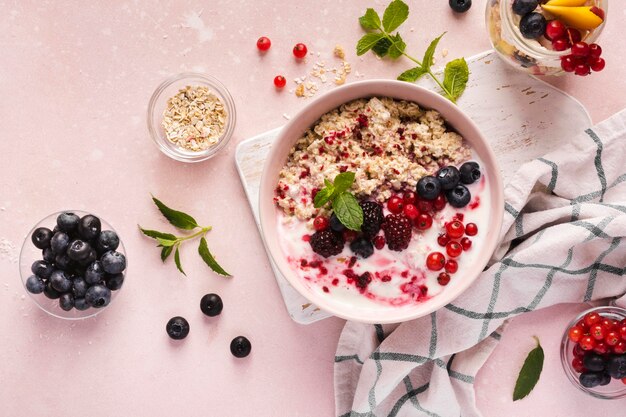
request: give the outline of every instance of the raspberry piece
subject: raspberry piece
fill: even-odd
[[[382,226],[387,244],[390,250],[397,251],[405,250],[408,246],[411,239],[412,226],[409,218],[403,214],[391,214],[386,216]]]
[[[360,203],[363,213],[363,223],[361,229],[365,237],[369,239],[373,238],[378,233],[380,229],[384,219],[383,210],[381,205],[375,202],[367,201]]]
[[[311,235],[309,242],[314,252],[326,258],[332,256],[337,255],[342,252],[345,242],[342,235],[327,229],[323,231],[318,231]]]

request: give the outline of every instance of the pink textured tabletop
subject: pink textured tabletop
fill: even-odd
[[[353,49],[362,32],[356,20],[368,5],[382,10],[387,1],[327,0],[321,1],[240,1],[230,0],[159,2],[140,0],[124,2],[0,1],[0,113],[2,117],[0,140],[0,398],[2,416],[159,416],[164,415],[261,416],[333,416],[333,356],[343,321],[332,318],[307,326],[295,324],[287,315],[235,168],[233,151],[240,140],[286,123],[283,114],[292,115],[308,103],[294,95],[292,79],[306,74],[317,60],[333,61],[332,50],[337,43],[345,46],[352,69],[348,82],[361,78],[392,78],[408,66],[407,62],[382,62],[369,55],[359,60]],[[19,279],[17,259],[21,243],[31,226],[49,213],[69,208],[92,210],[110,221],[124,240],[130,263],[126,282],[118,299],[97,318],[76,322],[54,319],[38,309],[26,294]],[[564,325],[581,307],[568,305],[515,318],[476,381],[478,404],[485,416],[542,416],[548,406],[553,416],[613,415],[615,404],[589,398],[570,385],[559,367],[558,342]],[[151,142],[146,127],[146,106],[153,89],[167,76],[189,70],[208,73],[222,80],[235,99],[238,121],[232,141],[216,158],[201,164],[182,164],[165,157]],[[597,123],[625,106],[624,47],[621,24],[626,16],[623,1],[612,2],[608,25],[601,39],[608,65],[605,71],[584,79],[571,76],[554,80],[554,84],[580,99]],[[188,277],[182,277],[171,262],[162,266],[157,249],[137,231],[136,223],[157,228],[168,228],[150,201],[150,193],[215,227],[208,237],[210,249],[235,278],[216,277],[200,260],[192,247],[181,250]],[[485,1],[477,0],[467,15],[453,16],[445,1],[410,1],[412,12],[406,27],[413,27],[408,48],[421,52],[435,35],[448,30],[440,46],[449,49],[449,58],[472,55],[489,48],[484,23]],[[512,404],[510,396],[519,365],[532,345],[531,335],[539,335],[547,352],[546,368],[537,389],[525,400]],[[182,314],[190,321],[191,333],[181,344],[170,341],[164,330],[168,318]],[[225,311],[215,319],[204,318],[198,307],[200,297],[211,291],[223,296]],[[229,352],[230,339],[241,334],[252,340],[252,353],[247,359],[235,359]],[[316,54],[305,63],[296,63],[290,52],[295,43],[302,41]],[[257,37],[267,34],[273,41],[271,52],[261,57],[254,46]],[[275,91],[271,79],[280,72],[290,79],[288,87],[282,92]],[[553,117],[568,117],[555,108]]]

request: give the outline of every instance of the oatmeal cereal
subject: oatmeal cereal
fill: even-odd
[[[206,86],[186,86],[168,100],[161,125],[165,131],[168,140],[181,148],[189,151],[198,152],[206,150],[218,144],[220,137],[224,132],[228,116],[221,99]]]

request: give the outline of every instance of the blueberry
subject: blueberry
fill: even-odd
[[[72,292],[75,297],[79,298],[84,297],[89,287],[88,283],[86,282],[84,278],[80,277],[74,277],[72,281]]]
[[[88,304],[93,307],[98,308],[106,307],[110,302],[111,296],[111,292],[108,288],[103,285],[98,284],[90,287],[87,291],[84,298],[87,303]]]
[[[350,249],[357,255],[363,258],[367,258],[371,256],[374,252],[374,247],[371,241],[370,241],[362,237],[358,238],[351,242]]]
[[[113,251],[117,249],[120,243],[119,238],[115,232],[110,230],[106,230],[101,232],[97,239],[96,247],[99,253],[103,253],[109,251]]]
[[[466,206],[471,200],[471,196],[470,192],[465,185],[459,184],[453,189],[446,191],[446,197],[451,206],[457,208],[461,208]]]
[[[105,279],[106,287],[113,291],[118,290],[122,287],[124,279],[124,274],[120,273],[112,275],[107,275]]]
[[[423,176],[418,182],[416,187],[416,191],[419,196],[423,199],[428,200],[433,200],[440,194],[441,190],[441,185],[438,180],[438,179],[433,176]]]
[[[38,276],[43,279],[49,279],[52,274],[54,270],[53,266],[49,263],[45,261],[41,260],[37,260],[32,264],[31,269],[32,273]]]
[[[43,260],[50,263],[54,263],[56,255],[54,253],[51,248],[47,247],[48,248],[43,249],[42,254]]]
[[[55,266],[57,269],[66,270],[70,268],[71,264],[71,259],[66,255],[68,254],[60,254],[55,256]]]
[[[78,232],[81,237],[86,240],[90,240],[97,237],[101,230],[101,224],[100,219],[92,215],[84,215],[80,220],[78,224]]]
[[[460,175],[460,179],[463,184],[471,184],[477,181],[481,177],[481,173],[480,169],[479,164],[473,161],[464,163],[459,169]]]
[[[59,303],[60,307],[65,311],[70,311],[74,306],[74,296],[70,293],[65,293],[60,296]]]
[[[38,227],[32,234],[31,239],[36,248],[43,249],[49,247],[50,243],[53,233],[50,229],[43,227]]]
[[[70,212],[65,212],[60,214],[57,218],[57,225],[59,230],[69,234],[76,231],[78,227],[80,219],[78,215]]]
[[[212,293],[203,296],[200,302],[200,308],[203,314],[212,317],[219,315],[223,309],[223,303],[221,298],[219,295]]]
[[[246,357],[250,354],[251,350],[251,343],[246,337],[242,336],[238,336],[231,341],[230,348],[231,352],[235,357],[240,358]]]
[[[115,274],[120,273],[125,270],[126,266],[126,260],[124,255],[118,252],[114,251],[107,252],[101,257],[100,261],[105,272],[111,274]]]
[[[611,377],[608,373],[604,372],[602,375],[602,379],[600,383],[600,386],[604,386],[609,384],[611,381]]]
[[[472,4],[472,0],[449,0],[449,5],[452,9],[455,12],[459,13],[463,13],[469,10]]]
[[[531,12],[537,8],[538,4],[538,0],[514,0],[512,6],[513,13],[523,16]]]
[[[78,264],[84,267],[86,267],[97,260],[98,258],[97,253],[94,248],[90,249],[89,253],[87,257],[78,261]]]
[[[584,372],[579,375],[579,380],[582,386],[588,388],[592,388],[598,386],[603,381],[603,376],[601,372]]]
[[[72,287],[72,281],[67,275],[64,271],[59,270],[55,270],[52,274],[50,278],[50,283],[54,289],[62,293],[69,291]]]
[[[86,310],[90,307],[89,306],[84,298],[75,298],[74,301],[74,306],[77,310],[82,311]]]
[[[69,258],[73,260],[78,261],[84,259],[88,257],[91,250],[91,246],[86,242],[78,239],[71,242],[66,252]]]
[[[26,281],[26,285],[25,283],[26,288],[30,293],[35,294],[39,294],[43,292],[45,287],[45,284],[43,280],[39,277],[35,275],[31,275]]]
[[[166,331],[169,337],[175,340],[179,340],[183,339],[188,335],[190,328],[189,324],[185,318],[179,316],[175,316],[169,320],[166,326]]]
[[[544,16],[535,12],[524,15],[520,21],[520,31],[523,36],[528,39],[535,39],[541,36],[544,32],[547,24],[546,20]]]
[[[96,284],[103,280],[105,276],[105,272],[102,265],[99,261],[95,261],[87,267],[85,273],[84,278],[87,283],[91,285]]]
[[[331,216],[330,221],[330,229],[336,232],[342,232],[345,230],[345,226],[341,223],[337,216],[333,213]]]
[[[55,254],[64,254],[66,251],[70,243],[70,239],[69,235],[61,231],[55,233],[51,239],[50,244],[51,248]]]
[[[52,299],[57,299],[59,298],[61,294],[57,290],[52,287],[51,282],[48,282],[45,287],[43,291],[44,294],[47,298]]]
[[[611,377],[615,379],[619,379],[626,378],[626,354],[616,355],[609,357],[609,358],[606,364],[606,371]]]
[[[456,167],[452,166],[447,166],[440,169],[434,176],[438,179],[442,190],[449,190],[454,188],[458,184],[460,180],[460,172]]]
[[[602,371],[605,369],[606,361],[602,356],[592,352],[585,355],[583,359],[583,363],[584,367],[590,371]]]

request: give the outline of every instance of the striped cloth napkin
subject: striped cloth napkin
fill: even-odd
[[[475,405],[474,378],[497,344],[506,320],[519,314],[561,303],[611,299],[626,307],[626,131],[626,109],[586,131],[558,151],[524,164],[505,188],[505,216],[501,233],[501,243],[488,268],[467,291],[450,304],[428,316],[398,325],[370,325],[347,322],[340,337],[335,360],[336,416],[412,416],[469,417],[482,415]]]

